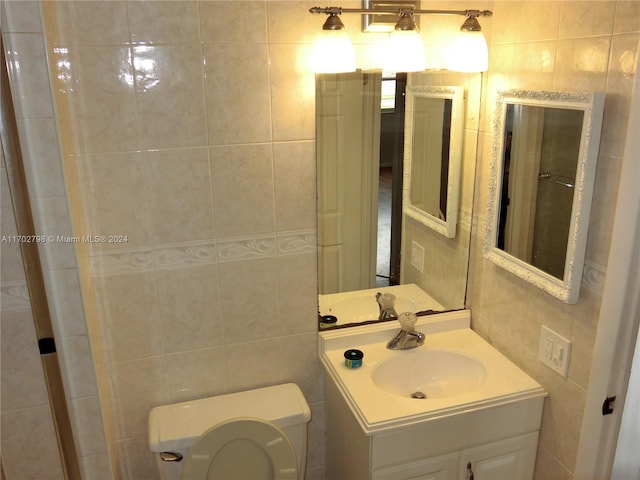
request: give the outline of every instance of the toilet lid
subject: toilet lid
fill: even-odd
[[[185,457],[182,480],[297,480],[297,459],[291,443],[283,431],[275,425],[262,419],[252,418],[236,418],[219,424],[206,431],[193,445]]]

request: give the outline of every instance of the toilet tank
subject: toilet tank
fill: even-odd
[[[155,455],[162,480],[180,480],[182,472],[182,462],[165,462],[160,459],[160,452],[173,452],[185,456],[194,441],[210,428],[222,422],[239,417],[251,417],[266,420],[279,427],[286,434],[294,448],[298,460],[299,478],[303,478],[306,465],[307,435],[307,425],[311,417],[310,408],[300,389],[297,385],[291,383],[157,407],[152,409],[149,415],[149,447]]]

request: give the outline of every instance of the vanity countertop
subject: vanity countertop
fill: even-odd
[[[476,411],[523,400],[540,400],[547,395],[542,387],[470,328],[470,312],[465,310],[419,317],[415,329],[427,335],[423,346],[407,350],[388,350],[385,345],[399,330],[398,322],[387,322],[319,333],[319,350],[322,362],[329,376],[328,381],[333,381],[343,395],[364,431],[369,434],[390,429],[444,418],[463,413],[471,413]],[[458,352],[476,360],[484,367],[483,381],[462,393],[434,398],[418,399],[387,392],[376,385],[373,380],[374,370],[385,361],[401,356],[408,359],[409,364],[425,350]],[[358,368],[346,368],[344,354],[346,349],[360,349],[364,354],[362,366]]]
[[[337,319],[336,325],[343,325],[374,320],[378,318],[379,312],[379,306],[376,300],[376,293],[391,293],[396,297],[394,306],[398,314],[408,310],[413,312],[430,310],[437,311],[444,311],[445,307],[415,284],[398,285],[338,293],[319,295],[319,315],[334,315]]]

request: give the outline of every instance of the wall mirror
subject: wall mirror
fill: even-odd
[[[577,303],[582,274],[603,112],[603,95],[590,93],[544,92],[511,90],[497,92],[494,124],[487,217],[487,230],[484,245],[484,254],[489,260],[567,303]]]
[[[461,169],[462,165],[462,143],[464,105],[463,107],[464,93],[463,87],[408,86],[406,96],[403,200],[403,210],[404,214],[449,238],[455,237],[457,225]]]
[[[378,311],[375,293],[401,287],[403,292],[397,299],[398,308],[423,311],[413,303],[415,286],[434,302],[430,310],[443,311],[464,308],[465,303],[479,116],[482,82],[481,73],[425,72],[393,75],[374,70],[358,72],[338,74],[320,74],[316,76],[316,141],[318,208],[318,258],[319,314],[326,315],[326,298],[354,300],[358,308],[366,302],[370,312],[349,323],[376,320]],[[450,149],[462,154],[462,167],[459,171],[459,201],[457,207],[446,205],[445,218],[458,218],[458,231],[454,238],[449,238],[403,213],[402,202],[404,177],[405,119],[407,90],[423,88],[434,97],[441,95],[451,97],[451,112],[458,111],[453,101],[463,103],[462,113],[454,120],[461,123],[463,132],[449,141]],[[392,268],[393,251],[397,251],[397,273]],[[460,85],[454,89],[439,85]],[[445,108],[444,100],[439,99],[441,109]],[[438,186],[443,181],[438,174]]]

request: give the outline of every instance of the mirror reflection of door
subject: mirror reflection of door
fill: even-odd
[[[398,285],[400,281],[400,264],[402,217],[402,199],[405,99],[405,92],[407,80],[407,73],[382,73],[381,101],[380,144],[380,170],[378,222],[378,250],[377,255],[376,286]]]
[[[399,284],[402,217],[402,196],[404,133],[404,109],[406,74],[387,74],[357,71],[353,73],[316,76],[316,113],[318,180],[318,236],[319,294],[325,294],[365,289]]]
[[[375,288],[379,165],[380,101],[381,74],[358,72],[333,75],[318,75],[316,79],[316,113],[318,180],[318,236],[319,294],[325,294],[371,288]]]

